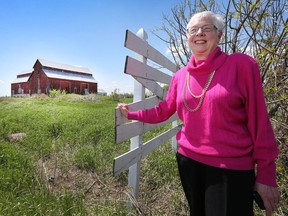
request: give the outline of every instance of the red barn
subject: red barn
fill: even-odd
[[[40,93],[49,94],[50,90],[54,89],[59,90],[64,90],[68,93],[85,94],[93,93],[97,93],[97,83],[88,68],[78,66],[74,66],[58,63],[40,59],[37,59],[33,67],[33,71],[30,75],[27,81],[27,85],[29,86],[29,94],[42,94]]]

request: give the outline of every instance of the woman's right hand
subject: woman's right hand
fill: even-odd
[[[119,108],[123,116],[124,115],[127,119],[128,115],[128,111],[129,111],[127,104],[121,103],[120,102],[117,106],[117,108]]]

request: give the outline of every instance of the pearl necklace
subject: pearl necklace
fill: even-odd
[[[183,96],[184,104],[188,111],[190,112],[194,112],[198,111],[202,104],[207,90],[209,87],[211,83],[215,73],[215,71],[211,72],[205,85],[203,89],[201,94],[199,95],[194,95],[190,88],[190,76],[188,71],[187,74],[187,75],[185,80],[183,92]],[[194,108],[195,109],[190,108],[187,102],[186,97],[187,86],[188,86],[188,90],[191,96],[198,99],[200,97],[198,105]]]

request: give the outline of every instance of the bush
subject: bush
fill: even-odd
[[[49,91],[49,97],[54,98],[64,95],[65,95],[68,93],[64,90],[59,90],[53,89]]]

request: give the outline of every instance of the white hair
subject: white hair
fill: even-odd
[[[210,19],[213,24],[217,29],[219,32],[223,33],[224,28],[225,26],[223,18],[221,16],[210,11],[202,11],[204,12],[199,12],[193,15],[187,25],[187,29],[189,29],[190,28],[193,21],[197,18],[206,18]]]

